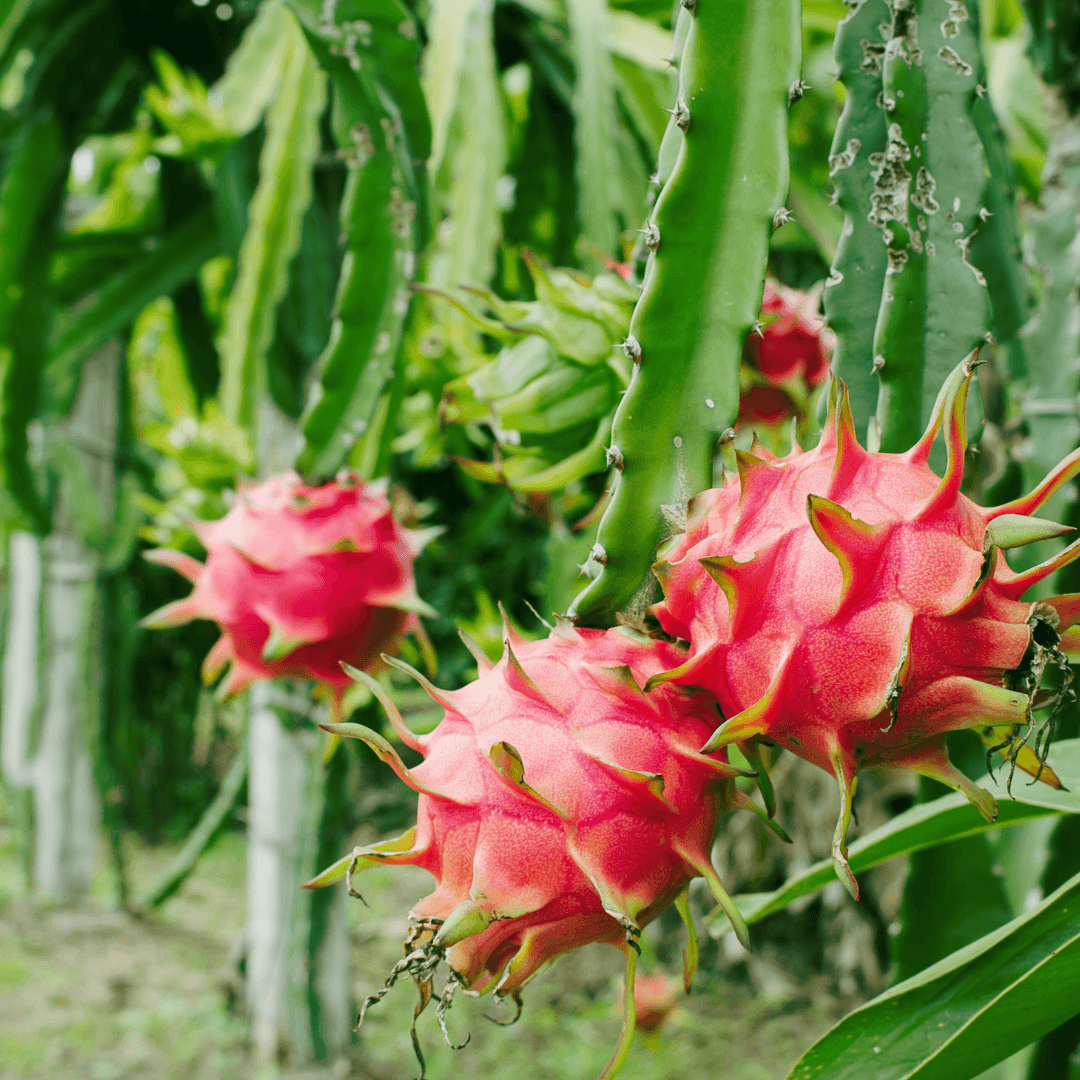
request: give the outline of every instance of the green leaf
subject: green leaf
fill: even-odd
[[[0,58],[6,52],[13,37],[26,16],[34,5],[35,0],[5,0],[0,6]]]
[[[848,1015],[805,1054],[792,1070],[789,1079],[864,1080],[967,1080],[1018,1051],[1080,1010],[1080,875],[1076,875],[1032,911],[984,937]]]
[[[1050,762],[1066,787],[1059,792],[1043,784],[1031,785],[1016,778],[1011,798],[1007,792],[1008,768],[999,769],[996,780],[985,779],[980,783],[998,799],[999,813],[996,823],[988,823],[962,795],[951,794],[931,802],[916,805],[880,828],[852,843],[849,849],[849,861],[854,873],[859,874],[892,858],[1050,814],[1080,813],[1080,738],[1056,742],[1051,749]],[[770,893],[745,894],[735,899],[748,923],[757,922],[802,897],[812,894],[836,879],[831,860],[822,860],[790,878],[780,889]],[[709,929],[714,936],[722,936],[728,930],[727,919],[717,912]]]
[[[899,919],[900,932],[893,941],[891,951],[896,966],[896,978],[902,980],[919,972],[987,933],[997,929],[1013,916],[1002,878],[993,872],[995,854],[984,834],[946,843],[919,851],[911,860]]]
[[[122,330],[154,299],[171,293],[195,276],[203,264],[218,252],[218,234],[211,212],[207,209],[193,214],[163,239],[160,245],[108,279],[90,303],[79,308],[77,314],[58,326],[49,347],[45,381],[56,411],[66,412],[76,388],[78,365],[84,358]]]
[[[266,354],[273,340],[277,308],[288,287],[288,268],[300,245],[303,219],[312,198],[312,167],[320,148],[319,121],[326,104],[326,78],[295,19],[287,19],[289,41],[283,68],[281,90],[266,114],[266,136],[259,162],[259,181],[249,207],[249,222],[240,251],[237,277],[231,293],[219,345],[222,370],[220,393],[223,411],[229,420],[251,431],[254,427],[257,401],[266,384]]]
[[[616,55],[632,61],[640,68],[667,73],[672,69],[669,60],[672,48],[671,33],[662,29],[654,22],[628,11],[611,10],[608,14],[608,30],[610,50]]]

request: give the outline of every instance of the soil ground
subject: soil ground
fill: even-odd
[[[20,877],[12,832],[0,820],[0,1079],[22,1080],[259,1080],[248,1058],[243,1017],[234,1009],[229,963],[244,923],[244,838],[229,833],[203,859],[181,890],[151,917],[136,920],[108,903],[109,873],[103,869],[96,898],[81,909],[41,909],[20,895]],[[607,1060],[618,1034],[617,985],[623,961],[617,952],[597,946],[563,957],[530,985],[521,1022],[503,1029],[485,1021],[492,1002],[458,998],[449,1019],[456,1039],[472,1033],[471,1045],[457,1053],[443,1045],[430,1010],[420,1024],[430,1080],[593,1080]],[[782,1080],[800,1053],[837,1019],[842,1009],[827,996],[764,1000],[707,974],[657,1035],[646,1043],[640,1036],[622,1076],[627,1080],[673,1080],[677,1077],[723,1075],[726,1080]],[[372,908],[351,904],[355,992],[358,999],[378,987],[398,956],[405,923],[401,914],[426,890],[426,877],[379,868],[364,876],[364,893]],[[371,1013],[353,1058],[301,1074],[282,1070],[279,1080],[367,1077],[377,1080],[406,1080],[417,1075],[407,1032],[413,1004],[409,985],[401,984]],[[148,848],[131,839],[128,844],[129,871],[136,889],[154,878],[174,852],[167,848]]]

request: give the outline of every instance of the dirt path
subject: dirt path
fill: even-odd
[[[256,1080],[246,1052],[243,1018],[230,1008],[229,961],[244,920],[244,847],[242,837],[228,835],[204,859],[182,890],[155,917],[137,920],[109,908],[107,875],[103,873],[99,899],[84,908],[40,910],[18,895],[18,874],[11,835],[0,830],[0,1080]],[[483,1018],[494,1010],[490,1001],[461,1000],[451,1015],[451,1028],[460,1039],[470,1031],[472,1043],[458,1054],[443,1046],[432,1016],[420,1022],[430,1080],[592,1080],[606,1061],[618,1031],[614,989],[622,960],[613,950],[594,947],[562,958],[529,987],[524,1018],[514,1027],[498,1028]],[[833,1008],[812,1005],[810,994],[795,1000],[764,1002],[707,975],[650,1046],[640,1040],[623,1074],[626,1080],[662,1080],[723,1074],[726,1080],[782,1080],[797,1055],[836,1019]],[[352,905],[355,985],[358,997],[375,989],[398,956],[406,909],[425,889],[425,877],[378,870],[365,877],[365,893],[372,910]],[[400,986],[371,1014],[353,1062],[306,1073],[313,1080],[354,1076],[403,1080],[417,1076],[407,1031],[413,1003],[408,986]],[[137,884],[151,880],[172,853],[165,849],[147,849],[131,844],[131,872]],[[300,1080],[299,1074],[282,1072],[280,1080]]]

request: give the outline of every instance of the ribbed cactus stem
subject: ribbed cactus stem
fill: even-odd
[[[645,228],[649,256],[642,289],[624,348],[635,370],[615,417],[611,442],[623,459],[617,486],[600,526],[587,571],[597,575],[576,600],[572,613],[584,621],[605,622],[630,605],[633,618],[650,596],[649,571],[658,542],[680,526],[688,496],[709,486],[718,440],[735,418],[738,399],[738,370],[742,345],[759,313],[770,231],[788,189],[786,117],[789,87],[798,76],[800,37],[799,4],[789,0],[764,5],[750,0],[684,0],[676,32],[687,31],[679,65],[679,90],[661,170],[667,169],[673,139],[679,150]]]
[[[985,220],[988,165],[971,113],[980,65],[978,38],[967,6],[946,0],[889,0],[891,22],[883,55],[881,106],[886,115],[887,135],[884,152],[874,157],[872,221],[881,229],[887,252],[886,276],[874,343],[874,365],[881,383],[877,414],[882,450],[904,451],[917,440],[942,381],[960,359],[982,343],[991,323],[985,275],[971,261],[970,244]]]
[[[844,224],[824,293],[825,314],[837,338],[831,367],[848,386],[850,404],[857,429],[863,433],[876,407],[878,386],[873,369],[873,338],[886,270],[886,251],[879,228],[870,220],[874,182],[870,157],[885,150],[887,125],[885,114],[879,103],[884,46],[880,28],[891,23],[887,0],[866,0],[839,23],[834,44],[834,55],[846,94],[843,112],[838,122],[829,159],[830,172],[839,205],[844,212]]]

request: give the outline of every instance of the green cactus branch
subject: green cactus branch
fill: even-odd
[[[585,571],[597,574],[577,599],[571,612],[584,622],[607,622],[632,602],[647,579],[657,544],[679,524],[688,496],[710,485],[718,438],[736,417],[740,351],[760,309],[770,228],[788,189],[786,116],[789,88],[798,75],[800,29],[799,5],[791,0],[765,5],[748,0],[698,0],[681,11],[676,35],[691,14],[680,62],[680,89],[672,119],[679,132],[665,137],[667,161],[672,139],[682,144],[644,232],[651,253],[625,348],[636,369],[615,416],[609,459],[620,472],[617,486],[599,527],[597,542]]]
[[[248,227],[240,250],[238,270],[219,343],[221,358],[221,397],[223,412],[232,422],[249,430],[254,430],[258,401],[266,384],[266,354],[273,341],[277,308],[287,289],[289,265],[300,247],[302,222],[312,198],[312,166],[320,148],[319,120],[326,104],[326,78],[294,19],[285,19],[290,39],[284,62],[281,89],[266,115],[266,135],[260,159],[259,182],[250,204]]]
[[[410,298],[408,284],[415,267],[417,195],[407,123],[379,80],[382,73],[364,59],[353,65],[345,53],[360,46],[338,27],[320,24],[316,32],[302,5],[296,4],[311,45],[331,79],[336,94],[335,135],[350,170],[341,210],[342,229],[348,246],[339,279],[331,337],[317,364],[316,375],[301,421],[305,440],[296,464],[307,480],[316,484],[332,476],[370,426],[396,359]],[[391,35],[405,39],[404,27],[413,25],[405,9],[396,4],[373,4],[363,10],[375,28],[374,40]],[[414,120],[424,138],[428,129]],[[395,17],[387,22],[388,5]]]
[[[847,96],[829,162],[839,201],[845,212],[844,230],[825,291],[825,311],[838,339],[832,367],[849,385],[856,424],[861,428],[874,411],[883,449],[901,451],[914,443],[927,419],[938,387],[958,359],[982,343],[991,328],[998,340],[1013,341],[1026,316],[1009,165],[988,99],[975,10],[954,0],[865,0],[839,26],[834,50]],[[1019,374],[1024,363],[1018,346],[1010,346],[1010,370]]]
[[[981,66],[977,33],[967,7],[948,0],[923,0],[918,5],[891,0],[892,23],[882,62],[882,105],[889,121],[884,156],[876,160],[872,214],[886,241],[888,265],[875,337],[874,362],[881,384],[877,416],[883,450],[903,451],[916,442],[941,384],[959,359],[982,343],[991,321],[985,275],[971,262],[970,243],[989,214],[986,206],[988,165],[971,113]]]
[[[886,117],[879,104],[882,56],[879,27],[891,21],[887,0],[868,0],[851,11],[838,27],[834,45],[834,55],[846,93],[843,113],[838,122],[829,160],[837,201],[844,213],[844,224],[824,294],[825,315],[836,336],[832,365],[835,374],[847,382],[852,413],[858,430],[863,433],[877,405],[878,385],[873,372],[873,337],[885,276],[887,256],[880,229],[869,219],[874,183],[870,156],[885,151],[887,126]]]

